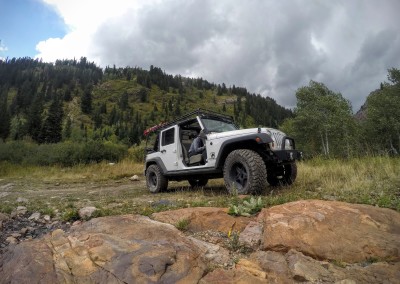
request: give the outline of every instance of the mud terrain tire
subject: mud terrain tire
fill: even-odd
[[[266,169],[265,165],[261,157],[254,151],[247,149],[239,149],[231,152],[226,159],[224,165],[223,174],[226,187],[231,194],[242,194],[257,193],[262,191],[265,185]]]
[[[148,167],[146,171],[146,181],[147,187],[151,193],[158,193],[158,192],[166,190],[168,186],[168,179],[162,174],[161,170],[158,166],[158,165],[153,164]]]

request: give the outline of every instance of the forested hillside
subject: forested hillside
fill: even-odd
[[[58,60],[53,64],[27,58],[13,59],[0,62],[0,136],[3,141],[24,140],[31,140],[37,143],[55,143],[63,141],[109,141],[130,146],[140,143],[144,128],[169,120],[186,112],[200,107],[232,115],[238,124],[245,127],[262,125],[276,127],[285,119],[292,116],[292,111],[284,108],[276,103],[273,99],[250,93],[244,87],[228,86],[209,82],[201,78],[188,78],[166,74],[161,68],[150,66],[149,70],[128,67],[124,68],[108,67],[103,70],[85,58],[78,60]]]
[[[308,86],[300,86],[296,92],[297,106],[293,111],[280,106],[271,98],[249,93],[246,88],[213,83],[201,78],[188,78],[166,74],[161,68],[150,66],[149,71],[138,67],[117,68],[113,66],[103,69],[84,58],[77,60],[59,60],[54,63],[46,63],[28,58],[0,61],[0,160],[41,164],[59,163],[68,165],[78,163],[105,160],[117,160],[125,156],[128,148],[133,149],[143,141],[143,131],[147,128],[172,119],[197,108],[203,108],[232,115],[241,127],[269,126],[281,129],[296,139],[297,148],[303,150],[305,157],[323,156],[328,157],[350,157],[368,154],[390,154],[397,155],[400,151],[400,70],[393,68],[388,70],[388,82],[377,82],[378,90],[371,90],[361,114],[353,115],[351,104],[342,94],[331,91],[323,83],[311,81]]]

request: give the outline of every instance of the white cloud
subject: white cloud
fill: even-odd
[[[2,55],[1,53],[6,52],[8,50],[7,45],[6,47],[0,39],[0,60],[1,61],[5,61],[5,58],[1,56]]]
[[[134,11],[142,6],[137,1],[121,0],[106,1],[90,0],[80,1],[82,0],[41,0],[46,4],[53,8],[64,22],[67,28],[68,33],[62,38],[52,38],[39,42],[36,47],[38,53],[35,57],[51,62],[57,59],[78,58],[85,56],[97,61],[102,60],[99,58],[93,58],[92,50],[94,45],[93,38],[99,27],[122,16],[127,10]]]
[[[125,13],[126,10],[134,9],[141,6],[140,1],[120,0],[105,1],[103,0],[49,0],[42,0],[45,4],[52,6],[64,21],[71,31],[79,30],[91,33],[96,30],[98,26],[112,18],[118,17]]]
[[[308,84],[310,80],[320,81],[336,92],[340,92],[351,101],[356,111],[370,92],[386,79],[387,69],[393,67],[400,68],[400,59],[398,55],[400,36],[400,19],[397,14],[400,9],[400,2],[396,0],[375,1],[371,0],[338,1],[270,0],[237,1],[227,0],[214,1],[210,0],[115,0],[111,1],[89,0],[41,0],[54,8],[67,25],[68,34],[64,37],[43,41],[37,44],[38,56],[47,61],[85,56],[100,65],[137,66],[147,69],[151,64],[160,67],[168,73],[202,77],[212,82],[246,87],[249,91],[273,97],[279,104],[293,107],[296,103],[294,94],[297,88]]]
[[[1,41],[0,39],[0,52],[4,52],[8,50],[7,46],[4,45]]]
[[[83,35],[77,32],[66,34],[66,36],[62,39],[58,38],[50,38],[37,44],[36,49],[41,52],[35,57],[44,59],[44,61],[53,62],[59,59],[77,58],[78,59],[83,56],[88,56],[88,51],[90,47],[90,39]]]

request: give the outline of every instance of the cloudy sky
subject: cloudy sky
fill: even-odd
[[[245,0],[97,0],[0,0],[0,58],[25,57],[40,58],[49,62],[59,59],[86,57],[100,66],[137,66],[148,70],[150,65],[162,68],[166,73],[194,77],[201,77],[211,82],[246,87],[250,92],[272,97],[280,104],[286,107],[296,106],[295,92],[299,87],[308,85],[310,80],[320,81],[333,91],[338,92],[351,101],[354,111],[358,110],[369,93],[379,87],[380,82],[387,80],[387,68],[400,68],[400,0]]]

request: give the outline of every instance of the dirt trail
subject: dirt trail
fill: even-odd
[[[154,212],[190,206],[208,206],[218,204],[215,200],[222,196],[221,200],[226,200],[226,190],[218,183],[211,182],[211,186],[200,189],[190,189],[188,182],[171,182],[167,192],[152,194],[147,189],[143,177],[136,181],[132,181],[127,178],[117,180],[78,182],[54,181],[42,181],[27,178],[9,179],[0,179],[0,252],[11,243],[17,243],[21,241],[37,238],[48,232],[58,228],[68,229],[76,219],[79,209],[90,206],[97,207],[97,216],[129,214],[136,214],[149,215]],[[37,220],[31,218],[33,213],[41,215]]]
[[[132,207],[135,204],[141,204],[152,203],[154,197],[148,194],[144,181],[133,182],[126,179],[116,181],[100,182],[77,183],[32,181],[25,179],[2,179],[0,182],[0,212],[2,212],[0,218],[0,255],[9,246],[20,242],[38,238],[45,234],[58,228],[67,231],[74,221],[67,219],[66,213],[76,211],[86,206],[94,206],[100,209],[114,208],[124,205],[128,199]],[[34,213],[40,213],[40,218],[34,218]]]

